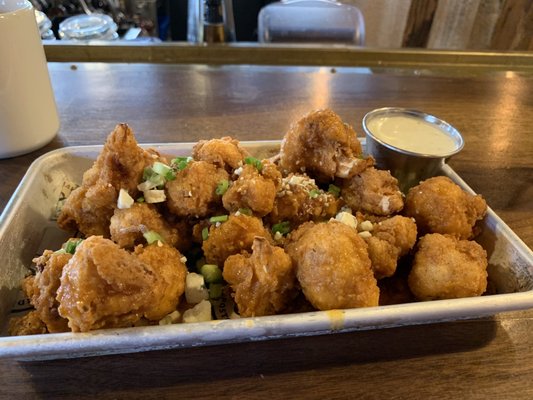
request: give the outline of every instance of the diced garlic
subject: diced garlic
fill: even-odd
[[[121,188],[119,192],[119,194],[117,202],[117,208],[122,209],[128,209],[133,205],[134,201],[134,200],[129,194],[126,190]]]
[[[370,232],[366,231],[363,231],[358,233],[362,238],[368,238],[372,237],[372,234]]]
[[[240,176],[243,170],[243,168],[242,167],[238,167],[238,168],[234,170],[234,174]]]
[[[335,219],[340,222],[346,225],[350,226],[354,228],[357,228],[357,219],[351,214],[347,212],[341,212],[336,215]]]
[[[178,322],[181,315],[179,312],[179,311],[176,310],[162,318],[159,322],[159,325],[168,325],[173,324]]]
[[[166,199],[165,190],[160,190],[155,189],[151,190],[148,190],[143,192],[145,201],[148,203],[157,203],[164,202]]]
[[[212,320],[212,316],[211,303],[207,300],[203,300],[197,304],[192,308],[185,311],[183,315],[183,323],[190,323],[210,321]]]
[[[185,294],[186,299],[187,303],[191,304],[195,304],[199,303],[203,300],[207,300],[209,298],[209,294],[208,290],[205,286],[204,278],[201,274],[193,273],[188,273],[186,277]]]
[[[359,229],[360,227],[361,231],[372,231],[373,229],[373,225],[371,221],[365,220],[359,224]]]
[[[156,183],[155,183],[148,180],[143,182],[142,183],[137,185],[137,189],[142,192],[150,190],[156,187],[157,186]]]

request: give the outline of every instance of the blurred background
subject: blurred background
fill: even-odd
[[[358,7],[364,18],[365,39],[364,45],[368,47],[389,48],[465,49],[472,50],[533,50],[533,0],[343,0],[341,4]],[[258,40],[258,16],[261,9],[276,2],[265,0],[107,0],[31,0],[38,13],[37,17],[43,39],[48,40],[83,39],[80,32],[87,23],[103,25],[98,36],[92,31],[90,39],[149,41],[153,42],[180,41],[191,41],[190,31],[191,27],[192,7],[200,7],[200,20],[213,17],[216,21],[216,12],[222,13],[224,19],[232,18],[235,32],[219,41],[253,42]],[[78,19],[60,31],[61,24],[71,16],[90,16],[90,22],[86,17],[82,24]],[[101,15],[108,15],[108,19],[102,21]]]

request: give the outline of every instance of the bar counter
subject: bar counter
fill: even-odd
[[[117,122],[128,122],[140,143],[185,142],[230,135],[240,140],[281,139],[291,123],[312,109],[331,107],[361,135],[361,120],[365,113],[375,108],[390,106],[414,108],[440,117],[455,126],[465,138],[465,149],[449,161],[450,165],[529,246],[533,247],[533,74],[524,68],[497,68],[474,72],[466,68],[384,68],[380,66],[299,66],[174,64],[51,62],[49,68],[62,124],[58,136],[42,150],[20,157],[0,161],[0,212],[4,207],[32,161],[48,151],[67,146],[102,144]],[[180,398],[290,399],[358,398],[475,399],[498,398],[533,399],[533,310],[497,314],[488,318],[318,336],[100,357],[34,362],[0,361],[0,396],[4,398],[97,398],[102,399],[135,398],[143,399]]]

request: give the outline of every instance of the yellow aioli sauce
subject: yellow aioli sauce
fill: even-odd
[[[452,137],[447,132],[427,121],[414,117],[406,115],[389,115],[372,118],[368,121],[367,126],[372,135],[383,142],[400,149],[416,153],[437,156],[447,155],[457,149],[458,145]]]

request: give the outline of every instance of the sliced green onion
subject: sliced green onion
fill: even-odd
[[[164,177],[167,181],[171,181],[176,179],[176,175],[175,171],[171,170],[169,170],[164,176]]]
[[[320,192],[318,189],[311,189],[313,190],[309,191],[309,197],[314,199],[315,198],[319,196]]]
[[[202,240],[204,240],[204,241],[208,239],[209,235],[209,231],[208,227],[206,227],[202,229]]]
[[[275,235],[276,232],[279,232],[281,234],[286,234],[290,232],[291,231],[290,222],[288,221],[284,221],[273,225],[272,227],[272,231]]]
[[[223,289],[223,284],[219,283],[213,283],[209,285],[209,290],[208,288],[210,300],[211,299],[218,299],[222,297]]]
[[[155,175],[157,175],[151,167],[146,167],[143,171],[143,181],[147,181],[148,180]]]
[[[65,252],[73,255],[75,253],[76,249],[83,240],[84,239],[73,239],[68,241],[67,241],[65,245]]]
[[[224,222],[228,220],[228,215],[221,215],[219,216],[215,216],[210,218],[209,221],[211,223]]]
[[[165,176],[168,172],[172,170],[171,167],[168,166],[163,163],[156,161],[152,166],[152,170],[157,174]]]
[[[330,184],[328,188],[328,192],[335,196],[335,197],[339,197],[340,195],[341,190],[338,186],[331,184]]]
[[[261,171],[263,166],[260,160],[254,157],[246,157],[244,160],[246,164],[252,165],[256,167],[256,168],[259,172]]]
[[[65,249],[61,248],[61,249],[55,251],[53,254],[65,254],[67,253]]]
[[[146,240],[148,244],[152,244],[155,242],[159,241],[163,243],[164,243],[164,240],[163,239],[157,232],[153,231],[150,231],[143,233],[143,235]]]
[[[136,201],[138,203],[144,203],[145,201],[144,197],[142,196],[141,196],[137,198]]]
[[[251,216],[252,214],[252,213],[251,209],[247,208],[239,208],[238,211],[241,214],[248,215],[246,216]]]
[[[205,264],[200,267],[200,273],[203,275],[205,282],[210,283],[219,283],[223,281],[221,269],[216,265],[214,264]]]
[[[229,186],[229,181],[227,180],[222,180],[217,184],[216,191],[215,191],[217,195],[224,195],[227,190],[228,190]]]
[[[182,170],[186,168],[190,161],[192,161],[192,157],[177,157],[171,161],[171,165],[172,163],[178,170]]]

